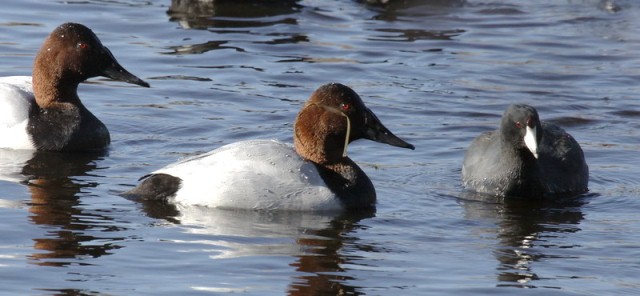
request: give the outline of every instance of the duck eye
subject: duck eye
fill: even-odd
[[[81,42],[80,42],[77,44],[77,48],[84,49],[86,49],[90,46],[85,43]]]
[[[349,111],[351,110],[351,106],[350,105],[345,103],[341,103],[340,105],[340,109],[343,111]]]
[[[521,127],[522,129],[522,124],[520,122],[516,122],[515,124],[516,128],[520,129]]]

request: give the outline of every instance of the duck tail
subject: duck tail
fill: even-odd
[[[124,197],[132,200],[141,201],[152,201],[169,202],[169,199],[175,196],[176,192],[180,189],[182,182],[180,178],[165,174],[160,173],[158,174],[152,174],[146,175],[140,178],[142,182],[134,188],[121,194]]]

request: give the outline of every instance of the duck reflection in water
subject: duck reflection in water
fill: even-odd
[[[36,225],[42,225],[42,229],[46,231],[45,235],[33,234],[35,253],[29,256],[34,264],[46,266],[64,266],[72,264],[82,264],[82,258],[88,256],[93,258],[108,254],[111,250],[120,247],[110,242],[104,243],[105,239],[92,236],[86,233],[96,228],[105,228],[105,223],[90,221],[99,221],[110,220],[110,218],[83,210],[78,195],[83,189],[96,187],[98,183],[83,181],[83,176],[87,176],[97,168],[95,161],[101,159],[105,153],[83,153],[71,154],[52,152],[40,152],[32,151],[28,154],[19,150],[2,150],[3,158],[9,159],[8,154],[14,153],[16,157],[27,157],[19,174],[22,175],[20,182],[27,185],[32,198],[28,203],[31,222]],[[18,172],[2,171],[3,175],[11,175],[15,181]],[[108,238],[109,241],[120,240],[116,238]],[[0,164],[0,167],[7,168],[7,164]],[[17,164],[14,157],[13,166]]]
[[[346,249],[364,250],[368,252],[381,252],[377,248],[349,238],[349,233],[357,230],[361,227],[358,223],[361,219],[373,217],[373,211],[367,211],[358,213],[352,213],[334,218],[326,228],[309,231],[305,237],[298,238],[296,242],[306,248],[307,252],[296,256],[297,260],[291,264],[301,275],[293,278],[293,282],[289,287],[288,294],[297,296],[308,295],[365,295],[358,287],[348,284],[358,280],[351,275],[347,275],[349,270],[343,265],[358,265],[358,256],[349,253]]]
[[[254,41],[254,43],[279,44],[309,42],[308,36],[295,32],[275,32],[271,29],[267,32],[261,32],[260,28],[269,27],[280,24],[297,24],[297,19],[291,15],[302,9],[297,0],[266,1],[254,0],[227,0],[223,1],[217,0],[173,0],[167,12],[170,21],[178,23],[181,28],[188,30],[207,30],[211,32],[220,34],[211,34],[217,39],[201,43],[177,45],[169,47],[170,51],[165,53],[178,55],[189,54],[201,54],[212,50],[223,49],[234,49],[241,52],[246,50],[240,47],[229,45],[230,41],[226,40],[217,40],[225,33],[248,34],[254,36],[250,39],[256,39],[259,34],[265,41]]]
[[[437,15],[447,15],[451,13],[451,10],[461,8],[467,4],[467,0],[358,0],[356,1],[362,3],[368,8],[379,13],[374,19],[388,21],[396,21],[400,18],[409,16],[410,17],[427,17]]]
[[[255,256],[289,256],[296,259],[290,265],[295,271],[288,289],[287,295],[360,295],[365,294],[349,283],[358,280],[350,275],[345,265],[358,266],[358,257],[346,250],[363,250],[367,252],[379,252],[375,246],[367,245],[358,240],[351,239],[351,233],[362,228],[360,221],[375,216],[374,210],[327,213],[288,211],[263,211],[220,209],[194,206],[176,206],[172,204],[140,201],[141,208],[147,216],[181,225],[186,232],[196,235],[193,239],[197,243],[208,241],[206,248],[214,252],[209,258],[216,260],[231,260],[235,258]],[[220,266],[214,262],[210,267],[217,270]]]
[[[460,201],[465,210],[466,218],[475,220],[492,222],[495,226],[481,231],[476,235],[484,237],[488,234],[496,237],[498,243],[495,248],[494,254],[498,262],[497,273],[498,286],[529,288],[534,288],[540,284],[535,284],[536,280],[553,278],[557,275],[540,275],[535,270],[535,262],[542,260],[551,260],[574,255],[562,255],[556,250],[569,250],[576,246],[572,244],[564,245],[561,239],[581,230],[579,225],[584,218],[581,208],[588,202],[588,195],[550,200],[512,199],[491,196],[479,193],[465,192]],[[551,287],[546,282],[544,287]]]
[[[179,23],[183,29],[206,29],[214,27],[251,27],[270,26],[279,23],[295,23],[295,19],[289,18],[278,18],[268,19],[271,17],[293,14],[299,11],[303,7],[298,4],[299,0],[207,0],[172,0],[171,5],[167,12],[170,17],[170,21]]]

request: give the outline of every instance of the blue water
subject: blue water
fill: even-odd
[[[125,68],[152,84],[150,90],[97,77],[80,86],[79,93],[86,106],[108,126],[113,137],[110,151],[100,155],[73,155],[0,151],[0,295],[216,295],[229,293],[259,295],[640,295],[640,200],[639,162],[640,131],[640,3],[630,0],[522,0],[482,1],[406,0],[384,6],[355,1],[284,1],[262,5],[260,1],[72,1],[6,0],[0,12],[0,75],[30,75],[32,61],[44,38],[60,23],[74,21],[89,25]],[[140,176],[184,157],[244,139],[267,138],[291,141],[292,122],[302,104],[316,87],[333,80],[352,86],[389,129],[417,147],[414,152],[364,140],[351,144],[349,154],[370,176],[379,195],[376,212],[327,215],[186,208],[179,209],[134,203],[117,195],[135,185]],[[562,125],[582,144],[591,172],[589,193],[574,199],[548,203],[504,202],[469,199],[460,186],[460,167],[465,148],[477,134],[495,128],[505,107],[514,101],[536,105],[542,119]]]

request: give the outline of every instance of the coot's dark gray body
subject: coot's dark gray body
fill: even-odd
[[[462,171],[463,185],[468,189],[478,192],[503,196],[534,198],[578,194],[588,191],[588,169],[581,147],[573,137],[559,127],[550,123],[540,122],[537,111],[533,107],[526,105],[510,105],[504,113],[500,128],[494,131],[483,133],[474,140],[466,151]]]

